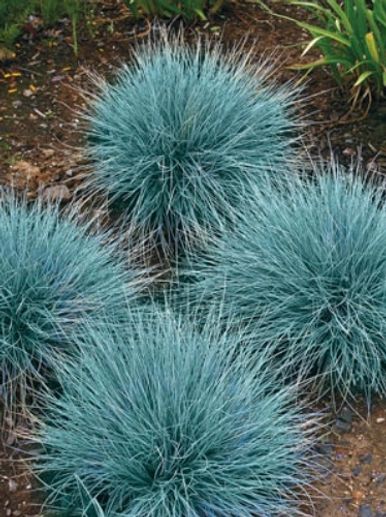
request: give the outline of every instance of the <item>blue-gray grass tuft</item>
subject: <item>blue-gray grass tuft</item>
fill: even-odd
[[[92,98],[86,118],[88,125],[88,150],[93,169],[89,177],[89,187],[92,192],[101,192],[107,195],[111,208],[131,222],[130,227],[165,250],[178,250],[204,238],[208,231],[218,231],[231,222],[252,185],[261,184],[271,169],[279,176],[284,164],[288,165],[295,156],[293,144],[296,138],[299,121],[295,114],[295,102],[299,92],[291,85],[278,85],[269,79],[273,67],[267,61],[251,64],[252,53],[242,55],[237,49],[224,56],[219,46],[199,43],[194,47],[188,47],[180,37],[175,38],[164,36],[160,43],[147,45],[137,50],[132,64],[123,68],[112,85],[101,80],[98,91]]]
[[[69,217],[61,217],[56,207],[44,206],[40,203],[30,206],[3,192],[0,202],[0,382],[5,402],[12,402],[16,396],[21,397],[19,402],[24,401],[26,383],[43,375],[50,366],[53,356],[57,354],[63,356],[73,350],[73,337],[85,319],[96,325],[104,313],[115,314],[125,305],[125,300],[128,295],[124,287],[131,277],[125,270],[122,263],[115,255],[114,246],[107,243],[105,234],[91,235],[89,225],[76,225],[71,221],[78,215],[75,208]]]
[[[278,515],[299,515],[299,501],[312,477],[314,417],[303,413],[295,401],[295,390],[280,387],[275,376],[261,356],[252,372],[242,355],[236,353],[237,340],[230,334],[219,331],[215,320],[209,316],[207,324],[199,334],[193,327],[164,314],[154,314],[150,319],[142,317],[128,321],[127,331],[110,329],[108,323],[100,333],[87,329],[91,353],[86,350],[83,361],[62,367],[59,375],[62,385],[63,396],[49,399],[49,409],[37,438],[44,445],[35,468],[47,485],[48,494],[47,507],[65,511],[72,517],[84,515],[87,509],[109,517],[123,516],[172,517]]]
[[[333,164],[331,174],[316,172],[312,179],[290,181],[281,193],[273,189],[258,193],[253,198],[253,208],[245,212],[236,230],[218,242],[208,251],[207,260],[194,258],[191,269],[196,282],[188,288],[192,300],[221,306],[221,311],[228,317],[227,312],[232,313],[238,322],[247,325],[257,348],[268,346],[288,367],[288,371],[297,374],[301,379],[311,377],[320,393],[328,392],[346,398],[359,392],[369,397],[371,393],[386,394],[386,211],[384,204],[384,191],[374,183],[370,183],[356,174],[345,173],[338,165]]]

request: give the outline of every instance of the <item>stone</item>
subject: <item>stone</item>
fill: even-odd
[[[336,429],[341,432],[345,433],[346,432],[350,432],[352,427],[353,415],[352,411],[347,407],[343,407],[342,409],[337,416],[335,424]]]
[[[17,483],[12,479],[9,479],[8,484],[8,486],[9,492],[13,493],[16,492],[16,491],[18,487]]]
[[[372,455],[371,453],[367,453],[360,456],[359,457],[359,461],[363,464],[369,465],[372,463],[373,459]]]
[[[372,482],[378,485],[384,483],[386,480],[386,474],[384,473],[379,473],[372,476]]]
[[[352,470],[352,474],[355,478],[356,477],[360,475],[362,471],[362,468],[359,464],[355,466]]]
[[[53,201],[59,201],[57,202],[67,201],[71,198],[71,194],[67,186],[62,184],[58,184],[60,185],[51,186],[46,188],[43,195],[46,199]]]
[[[345,421],[338,418],[335,423],[335,426],[337,430],[343,433],[346,433],[351,431],[352,425],[351,423]]]
[[[358,517],[374,517],[374,515],[369,505],[361,505],[359,508]]]

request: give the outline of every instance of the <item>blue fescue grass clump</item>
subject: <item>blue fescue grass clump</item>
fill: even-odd
[[[124,287],[131,277],[125,271],[121,261],[115,255],[114,245],[106,243],[107,234],[93,235],[89,224],[77,225],[72,221],[80,216],[75,209],[66,217],[61,217],[56,206],[44,206],[40,201],[30,207],[25,200],[18,200],[10,193],[2,192],[0,203],[0,382],[2,394],[6,402],[14,402],[17,397],[21,403],[26,397],[25,389],[29,382],[41,378],[48,369],[55,355],[63,356],[73,350],[72,338],[78,335],[80,327],[85,318],[96,326],[104,313],[116,315],[128,295]]]
[[[182,36],[173,38],[163,35],[160,42],[138,48],[130,65],[122,68],[113,85],[100,80],[98,90],[92,97],[86,117],[88,125],[88,152],[93,169],[89,177],[89,187],[92,192],[101,192],[107,196],[114,213],[123,214],[137,233],[155,242],[158,247],[165,250],[178,250],[205,237],[206,232],[221,229],[231,221],[252,185],[261,184],[269,169],[279,176],[284,163],[289,164],[295,155],[293,146],[299,121],[295,115],[294,104],[299,92],[291,85],[279,86],[269,79],[274,66],[266,61],[255,64],[251,63],[252,51],[243,55],[239,49],[223,55],[219,46],[200,43],[192,47],[183,42]]]
[[[47,506],[72,517],[81,516],[89,509],[106,516],[189,517],[205,516],[298,515],[299,496],[304,496],[313,473],[313,435],[317,422],[313,416],[306,415],[295,402],[295,390],[281,388],[262,356],[252,370],[242,354],[236,354],[237,341],[232,334],[219,331],[215,320],[209,315],[207,325],[198,333],[192,326],[165,313],[155,313],[150,317],[128,318],[126,331],[109,328],[109,323],[98,333],[89,327],[86,332],[90,348],[81,362],[60,366],[61,397],[48,397],[48,409],[36,438],[43,448],[38,455],[36,470],[46,484],[48,492]]]
[[[370,398],[371,393],[386,394],[386,209],[384,205],[384,192],[376,182],[371,183],[357,173],[347,173],[334,163],[329,172],[316,171],[311,179],[290,181],[281,192],[271,190],[256,194],[253,199],[254,207],[246,211],[234,233],[219,241],[208,254],[208,260],[192,265],[196,282],[190,289],[192,298],[222,305],[222,313],[234,312],[237,320],[247,325],[254,338],[256,348],[268,345],[271,351],[287,364],[289,372],[295,373],[301,378],[311,377],[320,393],[329,393],[345,398],[361,393]]]

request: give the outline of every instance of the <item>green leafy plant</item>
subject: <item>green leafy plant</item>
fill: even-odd
[[[91,8],[91,3],[87,0],[7,0],[0,3],[0,42],[7,47],[11,47],[22,31],[22,26],[26,23],[28,15],[34,14],[41,15],[44,23],[49,25],[55,23],[63,17],[69,17],[71,21],[72,27],[73,45],[74,53],[78,54],[78,46],[77,29],[80,18],[86,15]]]
[[[154,16],[167,17],[172,17],[180,15],[187,19],[191,19],[198,18],[202,20],[206,20],[206,13],[216,13],[221,9],[224,3],[224,0],[181,0],[177,1],[169,0],[124,0],[128,8],[137,16],[142,12],[142,13]]]
[[[44,21],[49,24],[55,23],[59,18],[66,16],[70,18],[72,27],[73,49],[76,56],[78,53],[78,46],[77,29],[80,18],[87,13],[87,6],[90,7],[90,3],[86,0],[38,0],[38,7],[39,11],[42,15]]]
[[[28,14],[28,0],[27,2],[27,6],[25,0],[8,0],[0,2],[0,45],[4,45],[5,47],[10,48],[21,32],[21,26]]]
[[[16,23],[12,23],[2,26],[0,29],[0,44],[6,46],[4,47],[8,49],[11,48],[13,44],[20,35],[21,31],[18,24]]]
[[[335,0],[327,0],[320,2],[293,0],[289,0],[290,4],[306,8],[319,19],[319,24],[312,24],[300,21],[295,21],[300,27],[307,30],[313,38],[306,47],[304,54],[314,47],[318,48],[322,54],[321,58],[305,65],[296,65],[296,67],[304,69],[327,65],[331,66],[335,77],[341,84],[348,81],[354,90],[356,100],[362,88],[369,97],[373,91],[378,97],[382,94],[386,86],[386,0],[346,0],[339,2]]]

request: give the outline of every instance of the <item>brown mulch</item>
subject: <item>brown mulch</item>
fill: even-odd
[[[88,69],[111,76],[118,65],[129,59],[134,41],[145,39],[150,32],[147,20],[135,21],[118,1],[101,0],[91,22],[92,32],[84,26],[79,29],[79,56],[75,58],[71,45],[70,23],[64,21],[46,30],[27,31],[16,47],[16,60],[0,63],[0,182],[25,191],[32,198],[40,194],[68,202],[79,185],[78,175],[82,161],[78,148],[82,142],[79,117],[75,110],[83,104],[80,89],[88,85]],[[358,415],[352,413],[345,425],[332,425],[325,452],[331,462],[331,475],[320,487],[323,496],[316,502],[315,515],[319,517],[351,516],[372,517],[386,516],[386,403],[378,403],[368,420],[365,408],[357,407]],[[351,113],[347,95],[341,92],[327,70],[319,70],[309,75],[304,85],[307,101],[301,109],[309,124],[305,139],[311,152],[328,155],[331,147],[343,162],[361,159],[365,168],[386,170],[386,104],[376,105],[365,120],[360,111]],[[194,39],[198,33],[211,34],[214,39],[222,36],[225,45],[244,40],[247,48],[252,45],[257,60],[262,54],[276,52],[278,81],[302,79],[287,67],[299,61],[302,43],[309,37],[289,21],[271,15],[252,2],[235,1],[221,16],[186,28],[187,34]],[[38,498],[32,481],[20,459],[20,453],[13,444],[0,446],[0,516],[39,516]],[[306,16],[300,9],[266,1],[267,5],[281,13],[300,18]],[[174,26],[178,27],[180,20],[174,20]]]
[[[37,483],[29,474],[28,470],[24,461],[22,452],[16,446],[16,444],[9,445],[5,439],[0,445],[0,515],[3,517],[37,517],[42,516],[41,509],[40,498],[37,492]]]

